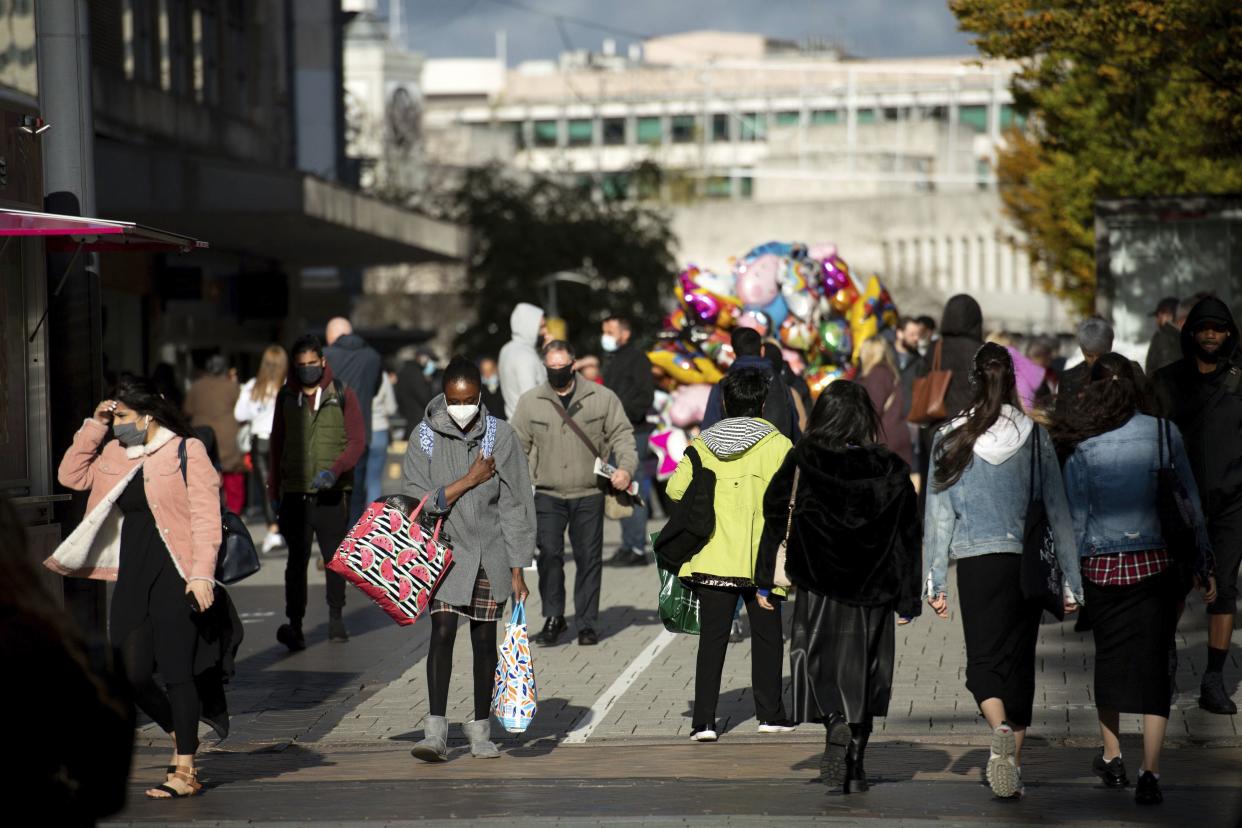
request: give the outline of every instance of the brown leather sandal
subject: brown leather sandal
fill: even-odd
[[[156,786],[145,793],[149,799],[172,799],[189,797],[199,794],[202,790],[202,786],[197,780],[197,769],[189,766],[178,766],[168,779],[167,783]],[[182,782],[190,789],[186,792],[180,791],[170,785],[174,779]],[[167,794],[167,796],[153,796],[152,791],[157,791]]]

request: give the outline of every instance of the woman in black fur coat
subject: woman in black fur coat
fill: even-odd
[[[886,716],[891,693],[895,643],[895,613],[907,618],[920,614],[921,527],[908,465],[876,440],[883,435],[880,420],[863,386],[840,380],[826,388],[814,407],[806,436],[795,446],[767,489],[764,505],[765,523],[755,573],[761,605],[773,600],[764,593],[773,587],[779,549],[789,526],[784,573],[797,589],[790,648],[794,719],[825,723],[827,744],[821,764],[822,780],[832,789],[863,791],[868,787],[862,763],[874,716]],[[790,521],[790,500],[797,477],[797,495]]]

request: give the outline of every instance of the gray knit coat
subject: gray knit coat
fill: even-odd
[[[511,568],[529,566],[533,560],[536,532],[534,499],[526,457],[512,428],[506,422],[497,420],[494,452],[496,476],[464,494],[445,514],[443,529],[452,540],[453,564],[434,597],[451,605],[469,605],[478,571],[481,565],[492,587],[493,598],[499,602],[511,597]],[[409,446],[403,464],[402,494],[418,499],[429,494],[426,510],[435,515],[436,492],[465,476],[482,447],[487,410],[483,409],[465,435],[449,417],[442,393],[429,403],[424,419],[430,426],[434,436],[430,458],[420,442],[417,424],[410,432]]]

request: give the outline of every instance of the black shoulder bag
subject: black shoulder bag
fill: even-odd
[[[685,452],[692,466],[692,479],[680,501],[676,504],[668,521],[654,541],[653,547],[659,566],[675,573],[706,545],[714,532],[716,522],[714,505],[716,481],[714,472],[704,467],[694,447],[688,447]]]
[[[1199,539],[1192,501],[1174,466],[1170,421],[1161,418],[1158,422],[1159,467],[1157,473],[1157,512],[1163,537],[1178,579],[1179,594],[1184,596],[1192,587],[1195,573],[1208,573],[1212,569],[1210,550],[1200,548]]]
[[[242,580],[258,572],[261,566],[258,552],[248,531],[240,517],[222,507],[222,538],[216,562],[215,581],[228,585]],[[184,439],[182,439],[178,450],[182,478],[188,489],[187,472],[187,453]]]
[[[1064,577],[1057,559],[1054,538],[1042,493],[1042,455],[1039,435],[1040,429],[1037,424],[1031,434],[1030,491],[1025,521],[1020,579],[1022,594],[1027,600],[1035,602],[1059,620],[1065,618],[1063,587]]]

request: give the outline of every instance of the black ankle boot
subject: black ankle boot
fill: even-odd
[[[851,740],[850,731],[843,719],[834,713],[825,723],[826,729],[825,749],[820,761],[820,781],[828,787],[829,793],[840,792],[848,792],[848,780],[849,776],[848,753]]]
[[[844,784],[845,793],[859,793],[866,792],[869,788],[864,769],[864,757],[866,748],[872,728],[870,724],[849,724],[851,737],[846,754],[846,778]]]

